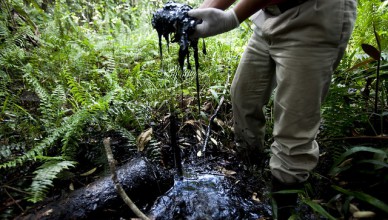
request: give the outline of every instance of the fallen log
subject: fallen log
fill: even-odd
[[[117,193],[110,175],[109,175],[75,191],[57,201],[54,201],[42,206],[37,207],[14,219],[22,220],[37,219],[45,220],[82,219],[112,219],[112,216],[122,215],[127,217],[134,216],[129,208],[125,204]],[[117,171],[117,176],[123,188],[130,198],[140,207],[144,207],[152,204],[157,198],[173,186],[173,176],[166,171],[161,170],[143,158],[137,158],[118,168]]]

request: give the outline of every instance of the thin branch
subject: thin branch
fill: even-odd
[[[222,96],[216,109],[210,119],[207,128],[204,144],[202,148],[203,155],[204,154],[205,154],[209,137],[210,135],[211,130],[210,126],[212,122],[213,122],[219,111],[223,103],[225,94],[226,94],[227,87],[229,83],[230,76],[230,72],[229,70],[227,80],[225,84],[225,86],[223,92],[223,96]]]
[[[115,162],[112,151],[110,145],[110,138],[108,137],[103,140],[103,142],[107,156],[108,161],[111,173],[112,173],[112,179],[114,183],[116,189],[118,193],[123,200],[137,216],[143,220],[150,220],[134,203],[128,196],[125,191],[122,187],[117,177],[116,167],[115,166]]]
[[[7,188],[13,190],[17,192],[26,194],[31,195],[33,194],[29,192],[28,192],[15,188],[8,185],[3,185],[0,187],[4,188]]]
[[[13,195],[10,195],[8,191],[4,188],[5,193],[6,193],[13,202],[13,203],[17,205],[19,209],[23,212],[26,211],[19,205],[18,201],[15,200],[12,196]]]

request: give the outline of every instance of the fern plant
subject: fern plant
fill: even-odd
[[[67,161],[60,157],[40,157],[46,161],[38,168],[38,169],[34,171],[35,176],[32,181],[32,183],[29,189],[30,194],[28,200],[35,203],[44,199],[49,189],[54,185],[53,182],[62,171],[67,170],[75,166],[77,162],[71,161]]]
[[[29,191],[34,196],[28,197],[29,201],[36,202],[45,198],[46,193],[53,187],[61,172],[77,166],[82,167],[82,161],[75,163],[83,141],[87,140],[91,129],[97,134],[96,139],[112,131],[126,141],[125,147],[135,152],[135,137],[155,120],[154,113],[161,117],[167,114],[170,106],[179,106],[181,92],[186,97],[192,96],[196,90],[193,71],[186,70],[184,76],[176,67],[176,53],[166,54],[164,71],[161,70],[157,39],[157,35],[151,28],[150,19],[153,11],[163,3],[158,1],[151,4],[139,2],[136,8],[124,3],[114,3],[110,1],[97,1],[86,5],[83,1],[71,0],[74,4],[67,5],[62,1],[56,1],[51,8],[46,8],[47,14],[42,14],[38,4],[24,4],[20,0],[10,2],[0,1],[1,6],[7,5],[9,9],[0,12],[0,157],[0,172],[15,171],[21,167],[28,167],[32,164],[41,166],[36,170],[33,165],[29,171],[34,175]],[[239,49],[220,41],[212,40],[214,51],[210,48],[211,56],[202,58],[203,64],[211,67],[201,69],[200,76],[204,96],[209,95],[209,85],[219,84],[224,85],[226,76],[224,63],[229,63],[232,70],[237,64]],[[147,153],[157,160],[160,156],[161,143],[156,140],[151,140]],[[226,56],[219,55],[220,51],[228,51]],[[193,118],[192,112],[181,112]],[[22,180],[30,183],[29,175]],[[148,16],[135,16],[141,12]],[[17,14],[8,14],[14,10]],[[178,49],[172,46],[171,51]]]

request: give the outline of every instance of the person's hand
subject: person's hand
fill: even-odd
[[[202,37],[203,38],[220,34],[231,30],[239,26],[239,22],[237,17],[233,9],[226,11],[214,8],[206,8],[204,9],[195,9],[188,11],[188,15],[195,18],[202,20],[202,23],[197,25],[195,31],[191,37],[198,38]]]

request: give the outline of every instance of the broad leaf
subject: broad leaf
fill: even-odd
[[[336,218],[329,214],[322,206],[317,203],[310,200],[305,200],[307,199],[303,200],[304,203],[310,206],[313,210],[317,212],[323,216],[329,219],[330,220],[336,220]]]
[[[387,153],[382,150],[371,147],[357,146],[348,150],[339,157],[334,163],[330,173],[332,175],[338,172],[336,170],[339,164],[343,161],[349,156],[358,152],[362,152],[362,151],[374,153],[384,155]]]
[[[381,55],[380,51],[371,45],[367,44],[362,44],[362,48],[364,51],[366,53],[371,57],[376,60],[380,60]]]
[[[362,192],[354,191],[350,191],[337,186],[332,186],[334,189],[342,193],[347,195],[352,196],[358,199],[368,203],[385,212],[388,213],[388,205],[382,201],[368,194]]]

